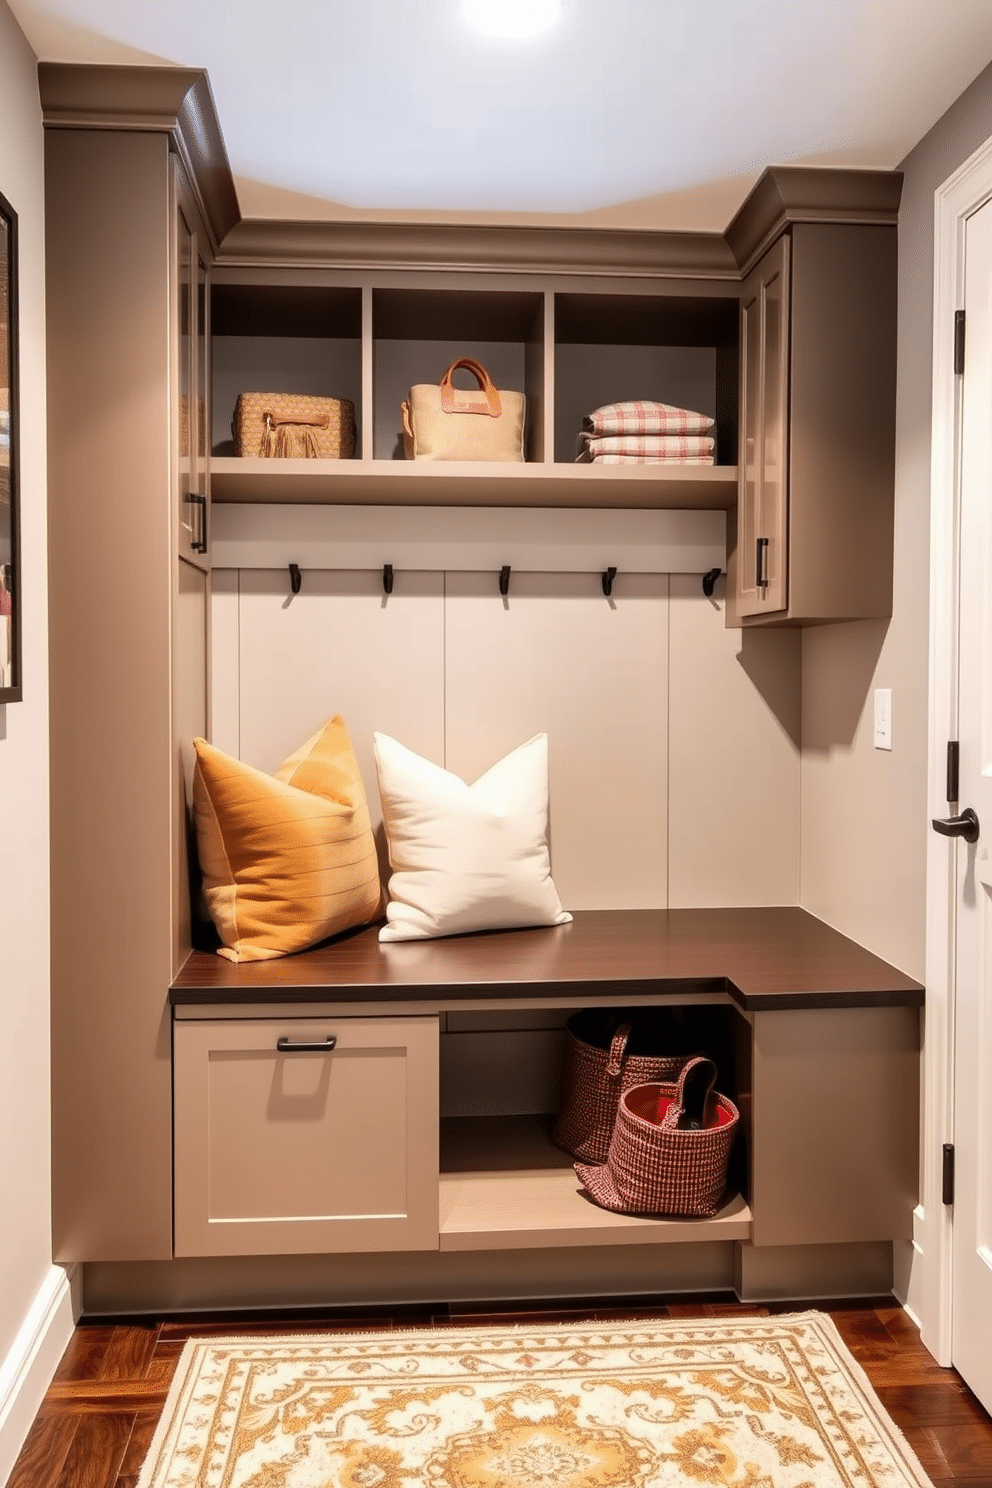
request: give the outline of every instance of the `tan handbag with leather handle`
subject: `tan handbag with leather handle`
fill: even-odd
[[[426,460],[524,461],[525,394],[497,389],[482,365],[470,358],[459,358],[448,367],[439,384],[418,384],[410,388],[409,400],[401,403],[406,458]],[[465,368],[479,381],[479,389],[464,390],[453,386],[452,375],[457,368]]]

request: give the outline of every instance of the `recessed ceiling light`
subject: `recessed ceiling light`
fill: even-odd
[[[562,6],[561,0],[462,0],[464,14],[471,25],[487,34],[499,37],[530,37],[548,29],[560,18]]]

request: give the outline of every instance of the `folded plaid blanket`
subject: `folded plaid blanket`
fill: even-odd
[[[589,458],[609,454],[674,459],[712,455],[715,448],[714,437],[699,434],[679,435],[607,435],[599,436],[588,433],[581,433],[578,442],[578,459]]]
[[[653,434],[702,433],[713,427],[714,419],[706,415],[661,402],[642,400],[629,400],[603,405],[584,418],[584,428],[595,434]]]
[[[685,456],[664,456],[606,453],[594,455],[585,454],[577,457],[577,462],[602,464],[607,465],[646,464],[672,466],[712,466],[716,463],[713,455]]]

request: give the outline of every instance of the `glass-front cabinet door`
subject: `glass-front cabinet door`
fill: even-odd
[[[769,251],[744,282],[741,303],[741,388],[740,481],[737,520],[737,614],[744,617],[784,611],[788,602],[788,506],[789,238],[784,235]]]
[[[175,531],[179,556],[203,568],[209,568],[208,364],[209,346],[207,268],[199,246],[194,214],[189,206],[177,165],[173,175],[175,235],[174,252],[174,304],[175,396],[174,442],[176,466],[175,493]]]

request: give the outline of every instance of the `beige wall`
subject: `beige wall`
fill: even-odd
[[[491,573],[397,573],[396,592],[383,604],[380,573],[325,570],[307,561],[304,590],[288,605],[285,569],[226,571],[213,609],[213,740],[259,769],[272,770],[334,711],[345,717],[355,746],[376,830],[380,819],[372,745],[373,730],[382,730],[470,781],[537,731],[548,735],[552,867],[557,890],[569,910],[797,904],[801,637],[798,631],[741,632],[725,625],[723,584],[707,599],[698,575],[619,573],[609,605],[594,574],[514,572],[510,598],[500,601]]]
[[[934,191],[992,132],[992,67],[984,71],[907,158],[900,219],[899,326],[894,607],[891,622],[852,624],[805,631],[803,638],[803,731],[801,903],[808,909],[918,978],[924,975],[925,863],[929,818],[927,797],[929,524]],[[872,691],[885,686],[893,691],[893,749],[889,754],[872,746]]]
[[[0,1196],[0,1368],[50,1271],[48,793],[45,386],[43,244],[42,127],[34,57],[4,1],[0,0],[0,189],[18,213],[20,242],[20,320],[22,591],[24,609],[23,702],[0,706]]]

